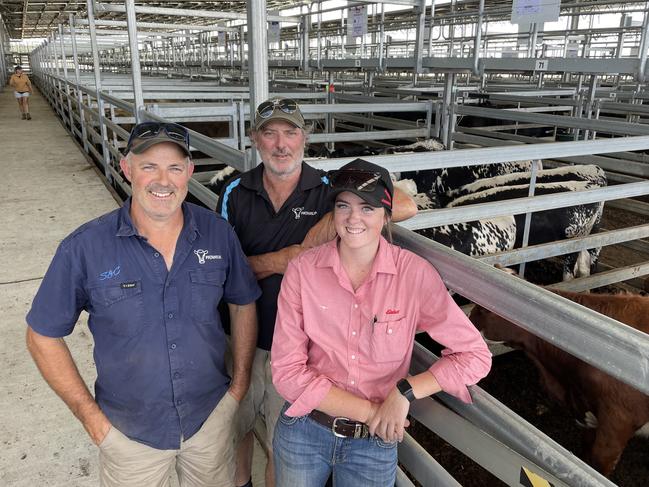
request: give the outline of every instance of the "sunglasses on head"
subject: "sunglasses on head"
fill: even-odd
[[[132,131],[129,137],[127,145],[127,153],[131,148],[133,143],[137,140],[144,140],[154,138],[163,130],[169,138],[183,143],[189,147],[189,134],[186,128],[180,125],[173,123],[149,122],[143,122],[145,123],[138,124]]]
[[[340,170],[333,172],[330,176],[330,183],[333,188],[347,188],[362,192],[372,192],[381,180],[381,174],[377,172],[347,169],[348,170]]]
[[[276,109],[278,109],[285,113],[290,114],[295,113],[298,109],[298,104],[293,100],[285,98],[281,98],[277,99],[271,100],[262,103],[258,106],[256,112],[257,116],[263,119],[268,118],[273,114]]]

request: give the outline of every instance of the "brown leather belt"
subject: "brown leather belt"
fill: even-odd
[[[343,417],[333,417],[319,410],[313,410],[309,415],[310,418],[330,429],[335,436],[347,438],[361,439],[369,437],[369,431],[368,427],[365,423],[353,421]]]

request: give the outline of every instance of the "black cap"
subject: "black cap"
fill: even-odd
[[[17,65],[14,70],[15,72],[19,70],[23,70],[22,66],[18,65]]]
[[[393,184],[388,171],[384,168],[380,166],[359,158],[343,166],[338,170],[330,171],[328,175],[329,180],[332,190],[330,197],[334,200],[339,193],[347,191],[354,193],[370,205],[378,208],[382,207],[391,213],[392,209],[393,193]]]
[[[187,156],[191,158],[191,154],[189,142],[189,134],[186,128],[177,124],[172,123],[144,122],[137,125],[132,129],[127,145],[125,153],[131,152],[135,154],[141,154],[154,145],[165,142],[170,142],[175,144],[180,147]]]

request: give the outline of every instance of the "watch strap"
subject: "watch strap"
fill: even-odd
[[[412,387],[407,379],[403,378],[397,382],[397,388],[402,395],[411,403],[415,400],[415,398]]]

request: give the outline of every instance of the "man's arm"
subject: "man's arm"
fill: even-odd
[[[394,222],[398,222],[406,220],[416,215],[418,210],[417,206],[413,199],[406,193],[395,186],[393,195],[394,201],[392,215],[392,219]]]
[[[301,244],[292,245],[276,251],[247,257],[249,264],[258,280],[265,278],[273,274],[283,274],[289,261],[306,250],[332,240],[337,235],[333,221],[333,212],[328,212],[309,231]],[[394,204],[392,218],[394,222],[403,221],[417,214],[417,205],[409,195],[398,188],[394,190]]]
[[[257,337],[257,329],[256,306],[255,302],[244,305],[228,304],[230,314],[231,326],[231,342],[233,366],[232,376],[232,380],[229,391],[239,402],[243,399],[250,385],[250,375],[256,347]]]
[[[41,335],[28,327],[26,340],[28,349],[43,377],[53,390],[65,403],[82,424],[95,444],[101,443],[111,427],[110,421],[100,409],[81,377],[65,342],[62,338],[53,338]]]

